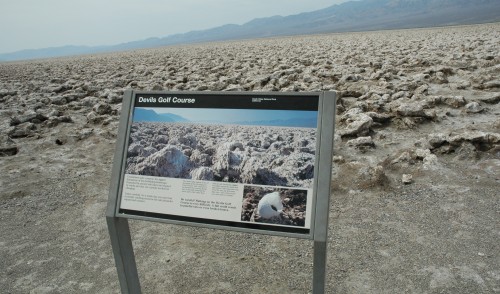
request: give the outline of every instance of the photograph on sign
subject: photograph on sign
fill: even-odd
[[[249,96],[198,96],[180,95],[173,97],[153,95],[136,95],[127,148],[122,190],[119,207],[122,213],[142,215],[149,213],[161,218],[257,229],[308,234],[311,226],[311,217],[318,117],[318,97],[300,97],[300,101],[277,95],[273,97]]]
[[[307,202],[307,190],[296,189],[268,188],[257,186],[249,186],[245,185],[242,209],[241,220],[253,222],[277,224],[305,227],[305,223]]]

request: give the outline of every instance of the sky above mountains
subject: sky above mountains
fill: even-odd
[[[321,9],[336,4],[347,2],[347,0],[225,0],[185,0],[181,1],[147,0],[142,1],[130,0],[43,0],[0,0],[0,9],[2,13],[0,20],[0,54],[26,49],[35,49],[71,45],[82,45],[89,46],[110,45],[153,37],[163,37],[174,34],[206,29],[226,24],[242,24],[256,18],[280,15],[284,16]]]

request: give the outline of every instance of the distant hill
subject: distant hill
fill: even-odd
[[[363,0],[361,1],[352,1],[311,12],[288,16],[277,16],[255,19],[242,25],[230,24],[210,29],[177,34],[161,38],[154,38],[124,43],[112,46],[87,47],[83,46],[69,46],[31,50],[25,50],[12,53],[0,54],[0,60],[5,61],[102,52],[106,52],[157,47],[169,45],[240,39],[306,34],[340,32],[414,28],[494,22],[500,21],[500,0]]]
[[[317,118],[316,113],[311,112],[310,114],[302,114],[299,116],[286,119],[258,120],[236,121],[217,120],[205,121],[192,121],[178,115],[170,113],[158,113],[151,109],[137,107],[134,109],[133,120],[135,122],[154,122],[177,123],[189,123],[214,124],[229,124],[244,125],[267,126],[296,127],[317,128]]]
[[[157,114],[161,117],[168,120],[179,123],[180,122],[189,122],[189,120],[181,116],[175,114],[169,113],[159,113],[161,114]]]
[[[136,122],[140,121],[145,122],[188,122],[190,121],[178,115],[173,114],[169,113],[158,113],[153,110],[141,108],[135,108],[134,110],[133,121]]]

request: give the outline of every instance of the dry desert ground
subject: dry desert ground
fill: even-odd
[[[338,91],[328,251],[327,293],[500,293],[500,23],[473,26],[318,35],[176,46],[136,51],[40,60],[0,63],[0,293],[119,293],[119,285],[104,215],[123,91],[127,89],[221,91]],[[180,226],[140,221],[129,221],[143,293],[311,293],[312,241]]]

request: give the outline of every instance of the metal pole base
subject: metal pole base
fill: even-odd
[[[122,294],[140,294],[141,290],[132,244],[128,221],[126,218],[106,217],[109,232],[117,271]]]
[[[325,293],[326,266],[327,256],[327,242],[314,241],[314,247],[313,270],[313,294],[321,294]]]

